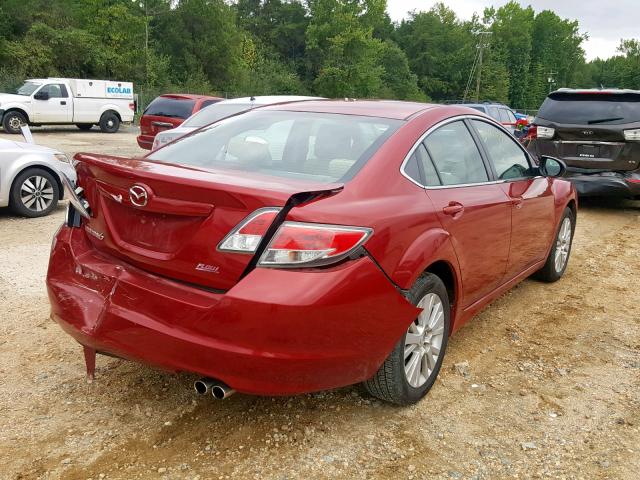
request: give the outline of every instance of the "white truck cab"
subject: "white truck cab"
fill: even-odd
[[[97,124],[104,133],[116,133],[121,123],[133,122],[135,107],[134,103],[133,84],[129,82],[99,80],[56,78],[46,79],[29,79],[13,94],[0,93],[0,117],[4,130],[8,133],[20,134],[20,125],[27,124],[34,126],[62,124],[74,124],[82,130],[88,130]]]

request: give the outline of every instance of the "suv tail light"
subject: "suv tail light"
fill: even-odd
[[[537,138],[542,139],[550,139],[554,137],[555,133],[555,129],[553,128],[540,126],[536,126],[535,135],[536,133]]]
[[[626,141],[640,141],[640,129],[632,129],[628,130],[624,130],[624,136]]]
[[[218,246],[218,250],[239,253],[245,253],[250,254],[255,252],[262,238],[280,210],[280,208],[270,207],[258,209],[246,218],[223,239]]]
[[[371,228],[305,223],[287,221],[281,225],[259,260],[258,265],[274,267],[307,267],[331,264],[346,258],[365,242],[372,232]]]

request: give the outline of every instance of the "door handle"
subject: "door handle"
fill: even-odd
[[[61,106],[62,105],[66,105],[66,101],[60,101]]]
[[[460,213],[461,215],[464,210],[464,206],[457,202],[452,202],[454,201],[450,202],[448,206],[445,206],[442,210],[444,214],[449,215],[454,217],[459,215]]]
[[[512,199],[512,204],[515,208],[519,209],[522,208],[523,204],[523,198],[521,197],[517,197]]]

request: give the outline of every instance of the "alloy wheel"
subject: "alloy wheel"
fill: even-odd
[[[26,178],[21,186],[20,193],[21,200],[24,206],[28,209],[35,212],[41,212],[49,208],[54,199],[54,191],[53,187],[47,178],[37,175]]]
[[[559,231],[556,243],[554,263],[556,272],[561,272],[565,266],[567,262],[571,245],[572,229],[572,224],[570,218],[566,217],[563,221]]]
[[[445,332],[444,331],[445,320],[442,300],[436,293],[429,293],[420,300],[417,307],[423,309],[416,320],[411,323],[406,334],[404,351],[405,375],[408,382],[413,388],[418,388],[425,384],[434,370],[440,355]]]

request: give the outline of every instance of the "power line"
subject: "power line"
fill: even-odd
[[[475,33],[479,36],[477,46],[476,44],[477,52],[472,67],[464,94],[463,99],[465,102],[468,97],[473,79],[476,74],[476,70],[477,68],[476,87],[476,101],[479,102],[480,94],[481,80],[484,49],[490,47],[490,40],[489,38],[492,34],[492,32],[486,31],[479,31]]]

